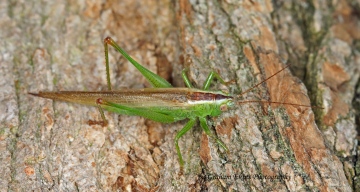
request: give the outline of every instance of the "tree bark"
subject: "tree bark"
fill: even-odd
[[[1,8],[1,23],[0,92],[1,107],[0,116],[1,128],[0,135],[1,163],[0,172],[3,176],[0,185],[1,189],[17,190],[82,191],[171,191],[228,191],[285,191],[344,191],[359,190],[359,151],[356,128],[359,117],[359,74],[360,66],[358,41],[360,32],[359,19],[356,14],[360,7],[359,3],[345,0],[333,1],[218,1],[214,0],[206,1],[93,1],[89,0],[82,2],[3,2]],[[200,88],[210,71],[216,71],[227,81],[233,80],[233,84],[225,86],[216,81],[211,85],[211,90],[223,90],[235,95],[251,90],[243,95],[235,106],[217,117],[208,118],[208,124],[213,132],[226,144],[230,152],[226,153],[212,138],[207,138],[198,124],[182,138],[179,143],[185,162],[185,171],[181,174],[174,143],[175,134],[186,124],[187,120],[169,124],[163,124],[137,117],[105,113],[109,121],[107,126],[92,124],[88,120],[101,121],[97,108],[33,97],[28,92],[69,90],[86,91],[107,90],[102,39],[109,35],[141,64],[165,78],[178,87],[184,86],[181,76],[181,70],[188,67],[188,75],[194,86]],[[110,62],[112,86],[114,90],[124,87],[137,88],[150,86],[137,70],[110,47]],[[318,106],[313,108],[290,105],[270,105],[264,102],[252,103],[240,103],[249,100],[258,100]],[[291,66],[253,89],[253,86],[287,66]]]

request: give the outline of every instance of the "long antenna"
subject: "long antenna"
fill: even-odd
[[[240,104],[243,103],[260,103],[277,104],[288,105],[302,107],[306,107],[315,108],[324,109],[321,107],[317,106],[305,105],[301,104],[297,104],[282,102],[275,101],[257,100],[247,100],[243,101],[237,101],[236,103]],[[236,96],[238,97],[245,94],[249,92],[260,85],[265,82],[279,73],[283,71],[291,65],[288,64],[283,68],[275,73],[254,86],[250,88],[238,95]]]
[[[297,104],[282,102],[271,101],[261,100],[248,100],[244,101],[240,101],[236,102],[239,104],[240,103],[261,103],[276,104],[289,105],[294,106],[303,107],[318,108],[323,109],[322,107],[307,105]]]
[[[274,74],[267,78],[262,81],[254,86],[250,88],[238,95],[239,96],[243,95],[248,92],[249,92],[263,83],[276,75],[284,70],[290,66],[291,65],[286,65],[286,66]]]

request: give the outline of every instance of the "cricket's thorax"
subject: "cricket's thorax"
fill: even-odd
[[[233,98],[230,96],[225,95],[221,93],[209,92],[193,92],[188,94],[188,102],[189,104],[208,103],[215,103],[220,104],[225,101],[230,100]]]

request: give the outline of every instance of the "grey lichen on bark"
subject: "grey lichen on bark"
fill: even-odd
[[[3,2],[1,8],[1,43],[0,72],[1,128],[0,132],[1,162],[0,172],[4,176],[0,184],[2,189],[17,190],[91,191],[138,190],[180,191],[199,190],[219,191],[232,190],[242,191],[321,190],[351,191],[360,189],[356,185],[359,175],[354,162],[358,156],[356,134],[355,113],[351,105],[356,87],[359,83],[359,53],[355,43],[359,40],[359,21],[355,13],[357,5],[347,1],[281,1],[163,1],[129,1],[43,2],[40,7],[37,2]],[[176,132],[185,126],[186,120],[170,124],[162,124],[136,117],[105,113],[109,121],[109,126],[89,124],[87,120],[100,120],[99,112],[95,108],[31,97],[26,92],[69,90],[106,90],[106,83],[102,39],[110,35],[140,63],[167,79],[177,86],[183,86],[180,73],[183,68],[188,68],[188,75],[195,86],[200,88],[210,70],[217,71],[226,80],[235,80],[234,84],[227,87],[215,82],[210,90],[222,90],[235,94],[241,93],[289,64],[291,70],[285,70],[247,94],[242,95],[243,100],[262,100],[311,105],[320,105],[315,117],[312,108],[296,107],[289,105],[270,105],[263,103],[241,104],[217,117],[207,119],[211,129],[230,149],[229,155],[211,138],[206,136],[198,125],[180,139],[180,147],[186,163],[184,174],[179,175],[179,165],[173,142]],[[110,49],[111,76],[114,89],[124,87],[136,88],[150,86],[143,77],[119,54]]]

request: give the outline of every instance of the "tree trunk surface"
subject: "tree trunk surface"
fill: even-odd
[[[318,0],[300,1],[255,1],[251,0],[235,1],[190,1],[186,0],[134,1],[103,1],[88,0],[84,1],[1,1],[0,6],[1,43],[0,68],[0,109],[1,191],[225,191],[360,191],[360,168],[358,138],[360,99],[360,55],[359,51],[360,27],[359,16],[360,2],[347,0],[325,1]],[[160,75],[177,87],[185,87],[180,73],[184,67],[188,69],[187,75],[195,87],[200,88],[210,72],[215,71],[232,84],[225,86],[215,80],[210,90],[222,90],[234,95],[241,95],[235,106],[217,117],[208,118],[208,124],[212,132],[220,138],[230,150],[228,154],[202,131],[198,123],[178,141],[185,161],[184,172],[181,174],[174,143],[175,134],[186,124],[187,120],[166,124],[154,122],[141,117],[121,115],[105,112],[109,125],[102,126],[88,121],[102,121],[97,108],[35,97],[26,93],[44,91],[94,91],[107,90],[104,60],[103,38],[110,36],[139,63]],[[150,87],[150,83],[125,59],[110,46],[110,72],[113,89]],[[281,104],[277,105],[263,102],[245,103],[249,100],[258,100],[316,106],[312,108]],[[288,64],[288,68],[253,89],[252,87],[284,68]]]

